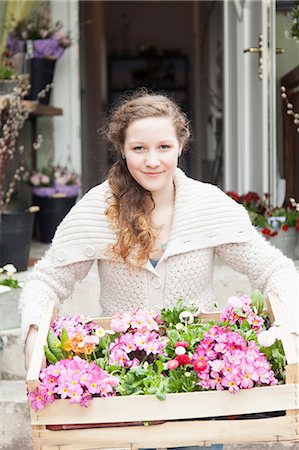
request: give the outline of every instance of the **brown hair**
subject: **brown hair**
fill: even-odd
[[[151,193],[139,185],[131,175],[121,154],[124,146],[126,129],[131,123],[137,120],[150,117],[169,117],[172,121],[175,128],[180,145],[184,146],[190,136],[189,123],[187,118],[176,103],[164,95],[148,93],[141,91],[117,105],[112,112],[105,130],[106,136],[116,151],[116,161],[108,172],[108,180],[113,196],[105,213],[110,219],[118,238],[117,242],[109,249],[114,255],[126,260],[133,249],[134,257],[139,264],[146,262],[153,248],[156,237],[156,233],[152,225],[150,214],[154,208],[154,203]]]

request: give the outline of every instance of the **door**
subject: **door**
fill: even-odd
[[[275,2],[271,0],[224,0],[224,133],[224,186],[226,190],[234,190],[241,194],[253,189],[259,193],[270,192],[272,203],[276,203],[276,191],[277,175],[276,170],[275,77]]]

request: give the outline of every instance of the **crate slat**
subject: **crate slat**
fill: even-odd
[[[162,401],[151,395],[98,398],[94,398],[86,409],[77,404],[70,404],[68,400],[56,400],[44,409],[37,412],[31,410],[31,423],[35,425],[60,424],[106,423],[160,420],[168,420],[185,419],[251,413],[265,412],[298,408],[298,385],[287,385],[273,386],[242,390],[236,394],[232,394],[227,391],[204,391],[196,393],[189,393],[167,394],[167,400]]]
[[[106,428],[96,428],[85,430],[54,431],[46,430],[40,431],[39,439],[42,450],[51,445],[64,450],[84,450],[98,448],[128,448],[132,447],[145,448],[149,445],[154,448],[200,445],[208,445],[218,443],[240,444],[240,437],[243,443],[298,442],[298,425],[293,415],[268,419],[219,421],[201,421],[169,422],[159,425],[145,427],[141,426]]]

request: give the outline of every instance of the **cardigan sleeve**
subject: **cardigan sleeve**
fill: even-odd
[[[39,325],[43,307],[47,303],[54,302],[58,308],[60,304],[72,294],[76,281],[82,281],[88,273],[93,263],[91,260],[74,263],[69,265],[57,268],[51,262],[50,258],[46,255],[43,259],[39,261],[29,273],[25,284],[22,290],[19,301],[19,311],[21,315],[21,341],[23,346],[29,330],[30,325]]]
[[[276,248],[269,243],[261,236],[257,234],[256,238],[246,243],[240,243],[226,244],[215,247],[215,253],[234,269],[248,276],[253,288],[258,289],[265,295],[269,293],[276,293],[279,297],[284,306],[286,314],[290,327],[290,331],[299,334],[298,311],[298,306],[299,300],[298,293],[299,275],[292,260],[283,255],[281,251]]]

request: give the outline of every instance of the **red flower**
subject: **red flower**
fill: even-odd
[[[193,363],[193,369],[197,372],[201,372],[205,370],[206,370],[207,366],[208,366],[206,361],[204,360],[198,360]]]
[[[282,226],[282,230],[284,231],[288,231],[289,227],[287,224],[285,224]]]
[[[257,192],[249,191],[244,197],[243,201],[247,204],[249,204],[251,201],[255,203],[256,204],[259,200],[260,202],[260,197]]]
[[[241,199],[241,195],[240,197],[236,192],[232,191],[228,191],[225,193],[229,196],[234,200],[235,200],[235,201],[240,203]]]
[[[186,365],[191,363],[191,359],[190,358],[187,354],[182,354],[184,355],[180,355],[176,356],[175,360],[177,360],[180,366],[181,365]]]
[[[177,347],[181,346],[185,348],[189,347],[189,343],[184,341],[179,341],[177,342],[176,342],[175,346]]]
[[[271,230],[268,228],[263,228],[262,233],[263,235],[267,236],[271,235]]]

